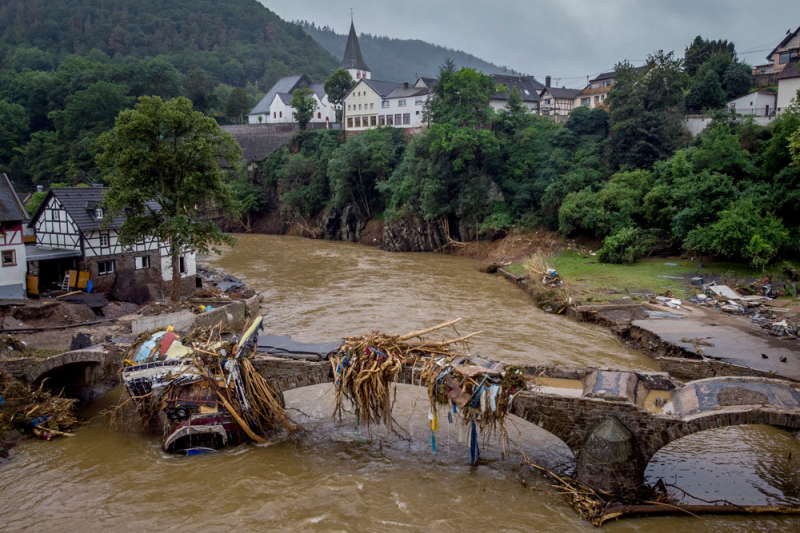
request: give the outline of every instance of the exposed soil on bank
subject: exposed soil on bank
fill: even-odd
[[[491,263],[505,264],[510,263],[517,263],[525,260],[533,254],[538,252],[548,255],[557,253],[564,248],[570,246],[570,242],[566,240],[555,232],[540,228],[520,233],[511,233],[500,239],[483,241],[474,241],[450,246],[449,251],[453,254],[472,258]]]

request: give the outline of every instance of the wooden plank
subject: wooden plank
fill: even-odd
[[[70,270],[68,274],[69,276],[69,285],[68,283],[69,288],[73,288],[76,286],[78,279],[78,272],[75,270]]]
[[[79,289],[86,289],[88,286],[88,282],[90,278],[90,272],[86,271],[80,271],[79,273],[77,287]]]

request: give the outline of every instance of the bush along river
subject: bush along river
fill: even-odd
[[[162,453],[159,438],[142,434],[137,428],[110,427],[101,410],[119,401],[120,389],[98,399],[81,413],[90,420],[71,440],[27,441],[16,448],[11,461],[0,466],[0,522],[2,531],[96,531],[109,529],[193,531],[262,530],[446,530],[483,529],[560,531],[593,530],[548,486],[549,481],[522,463],[517,445],[535,462],[557,473],[569,474],[576,464],[566,444],[536,426],[511,416],[505,457],[502,442],[484,442],[479,466],[469,466],[469,451],[445,421],[441,421],[437,455],[431,453],[425,392],[411,386],[399,386],[395,414],[397,435],[377,426],[357,431],[353,415],[332,421],[333,396],[330,384],[292,390],[285,395],[290,414],[307,429],[298,439],[235,447],[216,454],[185,458]],[[249,286],[264,294],[265,334],[290,335],[298,341],[319,342],[370,332],[403,333],[460,317],[459,332],[484,331],[472,343],[472,352],[515,364],[546,363],[628,369],[658,370],[653,360],[624,346],[614,335],[601,327],[575,322],[537,309],[526,294],[501,278],[479,273],[479,263],[465,258],[433,254],[395,254],[353,244],[268,235],[240,235],[237,246],[205,261],[208,265],[245,278]],[[696,498],[752,505],[800,504],[800,439],[768,426],[742,426],[701,432],[675,441],[657,453],[645,471],[648,484],[661,478],[689,492],[683,503],[702,503]],[[606,524],[608,531],[654,532],[690,526],[695,532],[800,530],[800,517],[705,516],[702,520],[688,517],[653,517]]]

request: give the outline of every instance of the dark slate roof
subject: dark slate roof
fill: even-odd
[[[326,95],[323,83],[319,83],[313,84],[307,87],[316,94],[320,101],[322,101]]]
[[[523,101],[530,102],[540,102],[540,97],[539,93],[545,86],[539,82],[535,78],[524,76],[525,77],[504,75],[491,75],[496,84],[508,86],[508,91],[494,94],[491,98],[503,100],[507,99],[510,91],[517,88],[521,94]]]
[[[578,89],[572,89],[552,87],[547,87],[546,89],[554,98],[561,99],[574,99],[583,91]]]
[[[773,56],[777,53],[779,49],[783,47],[793,38],[800,32],[800,26],[794,32],[790,32],[786,34],[786,35],[782,40],[770,53],[766,58],[770,61],[773,61],[774,57]]]
[[[343,59],[339,67],[345,69],[355,69],[368,71],[370,70],[363,59],[357,35],[352,20],[351,22],[351,26],[345,50]]]
[[[268,114],[270,106],[276,94],[281,93],[287,93],[291,94],[294,90],[300,87],[304,84],[311,87],[311,81],[306,74],[301,75],[295,75],[282,78],[276,82],[273,86],[267,93],[251,111],[248,115]]]
[[[18,222],[27,220],[28,216],[7,175],[3,173],[0,179],[0,222]]]
[[[438,82],[438,78],[422,77],[418,78],[421,79],[425,85],[429,88],[433,88],[434,85]]]
[[[108,220],[94,218],[94,209],[103,202],[105,193],[109,188],[101,187],[71,187],[69,188],[51,188],[47,196],[29,223],[29,227],[34,227],[36,222],[43,212],[51,197],[55,196],[78,227],[81,232],[96,231],[102,229],[119,229],[126,218],[122,214],[106,225],[103,224]],[[147,204],[153,211],[161,211],[158,202],[153,201]]]
[[[422,96],[426,95],[430,92],[428,88],[422,87],[401,87],[394,90],[384,98],[390,99],[395,98],[410,98],[418,96]]]
[[[788,62],[777,78],[778,80],[795,78],[800,77],[800,58],[795,58]]]
[[[609,79],[613,79],[614,75],[615,75],[615,71],[608,72],[602,73],[597,76],[589,81],[590,85],[592,83]],[[647,70],[647,66],[634,67],[634,71],[637,75],[641,74]]]
[[[221,126],[222,129],[232,135],[241,146],[243,154],[242,158],[249,164],[262,161],[289,141],[299,129],[297,123],[276,123],[274,124],[234,125]],[[231,167],[229,163],[222,161],[220,166]]]
[[[292,98],[292,94],[288,93],[277,93],[277,95],[276,96],[280,98],[285,105],[290,105],[291,103]]]

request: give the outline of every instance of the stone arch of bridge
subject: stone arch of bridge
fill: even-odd
[[[51,375],[56,375],[60,369],[73,368],[77,365],[85,367],[87,366],[102,365],[106,363],[106,353],[99,351],[79,351],[75,352],[69,352],[50,357],[33,366],[26,371],[26,380],[30,383],[38,383],[45,374]]]
[[[710,430],[728,427],[754,425],[765,425],[791,432],[800,432],[800,412],[783,412],[779,410],[762,406],[751,406],[732,410],[723,410],[710,412],[701,416],[694,416],[668,429],[655,437],[643,447],[643,451],[646,467],[658,451],[684,437]]]

